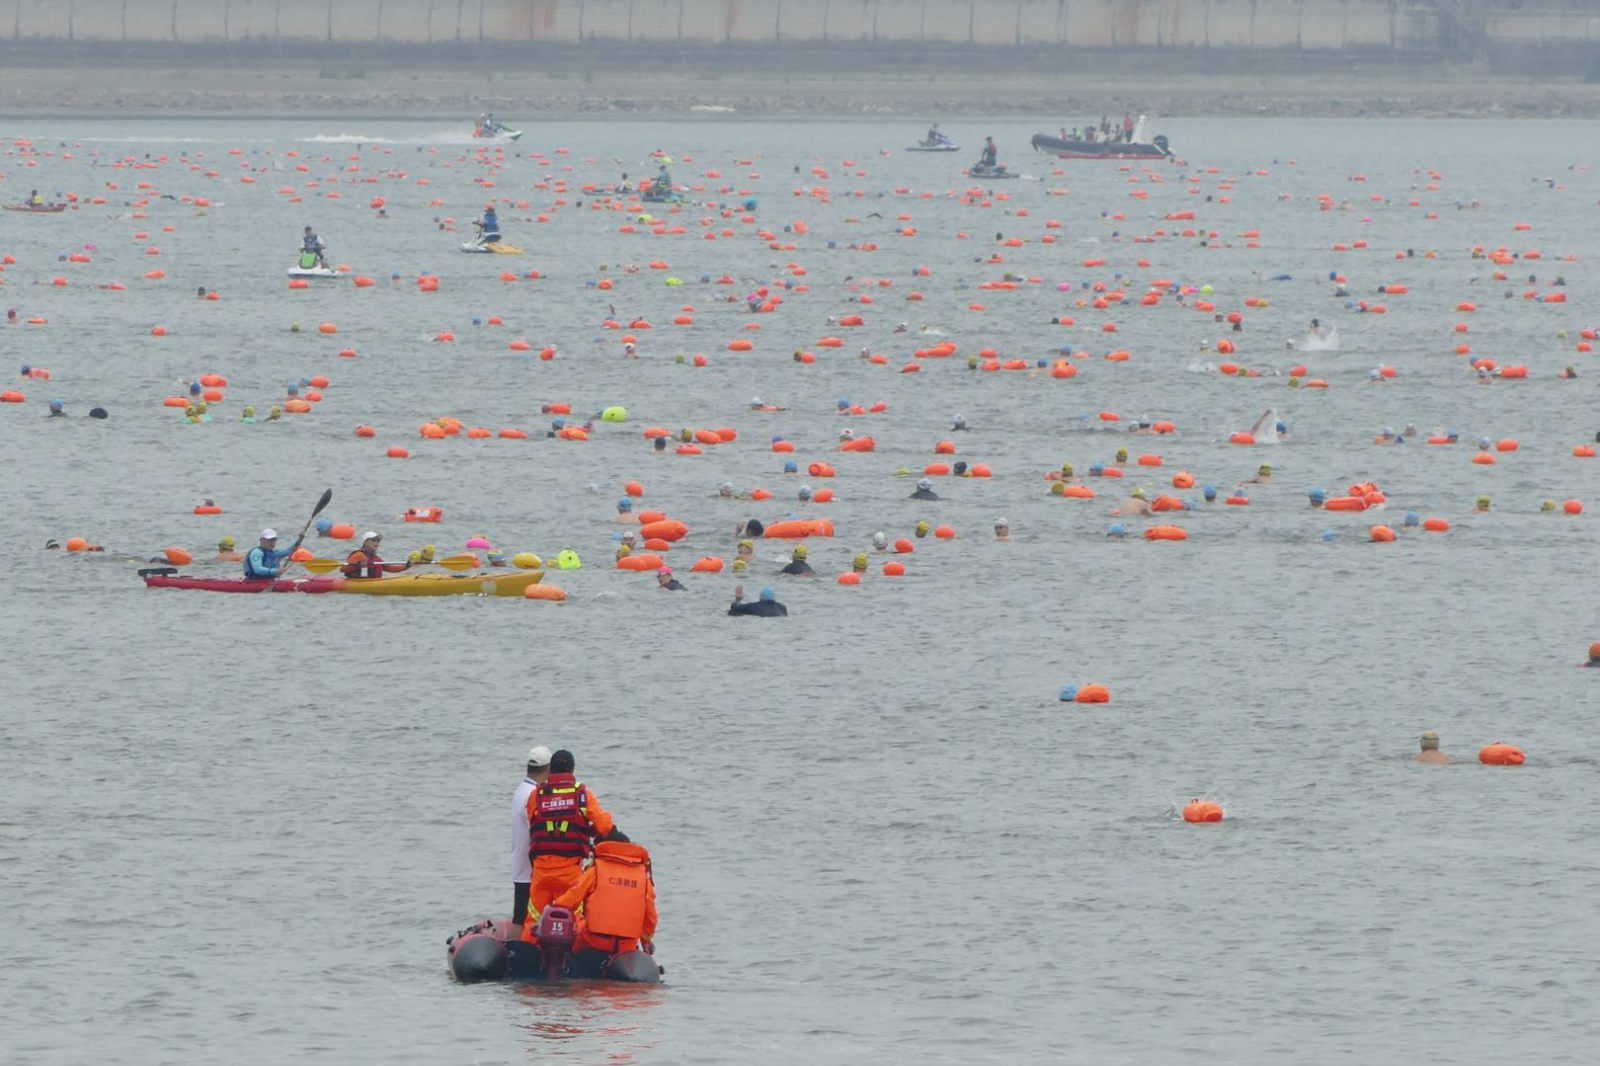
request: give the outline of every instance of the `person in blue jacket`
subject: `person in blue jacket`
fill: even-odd
[[[258,545],[254,547],[246,554],[244,562],[244,576],[248,579],[273,579],[279,576],[293,554],[300,546],[301,541],[297,539],[292,547],[286,550],[280,550],[276,547],[278,536],[275,530],[268,528],[262,531]]]

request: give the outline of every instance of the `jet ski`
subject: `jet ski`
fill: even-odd
[[[513,980],[518,982],[597,979],[646,984],[661,983],[664,970],[649,953],[637,950],[608,955],[601,951],[587,950],[574,954],[572,950],[576,935],[576,920],[570,909],[548,906],[539,921],[536,943],[521,940],[521,927],[499,919],[484,920],[456,933],[447,940],[447,963],[451,976],[460,983]]]
[[[499,233],[484,234],[480,231],[477,237],[460,245],[460,251],[468,253],[491,254],[505,254],[518,255],[523,254],[523,250],[504,241]]]
[[[1016,172],[1010,172],[1004,164],[993,164],[975,163],[965,171],[969,177],[983,179],[1013,179],[1021,177]]]
[[[319,264],[319,256],[312,252],[302,252],[296,265],[289,268],[287,273],[290,278],[338,278],[338,270]]]
[[[904,150],[912,152],[954,152],[960,150],[959,145],[947,136],[935,131],[928,137],[919,140],[914,144]]]
[[[522,134],[521,130],[514,130],[498,123],[487,126],[475,126],[473,132],[474,139],[505,139],[513,142],[519,139]]]

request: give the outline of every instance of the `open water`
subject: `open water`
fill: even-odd
[[[73,192],[81,210],[0,217],[4,305],[48,322],[0,327],[7,361],[53,372],[0,414],[6,709],[0,717],[0,1027],[5,1061],[192,1062],[1578,1062],[1594,1056],[1597,677],[1573,668],[1599,630],[1589,575],[1594,518],[1537,513],[1543,498],[1600,504],[1600,464],[1569,453],[1595,436],[1597,366],[1573,347],[1595,315],[1596,127],[1583,123],[1186,121],[1161,124],[1185,165],[1051,164],[1015,122],[948,121],[959,156],[903,154],[921,128],[858,122],[540,123],[492,167],[457,130],[308,118],[299,122],[14,123],[0,166],[4,199]],[[506,806],[530,743],[572,748],[582,776],[656,861],[667,984],[657,988],[456,987],[444,974],[444,937],[507,906]],[[384,531],[390,556],[483,533],[510,550],[578,550],[583,569],[550,574],[566,603],[146,591],[130,559],[298,524],[331,484],[330,518]],[[810,542],[817,581],[775,578],[784,546],[765,541],[745,586],[777,585],[787,620],[727,618],[734,576],[683,573],[702,553],[733,557],[735,522],[784,517],[817,459],[835,464],[834,539]],[[1227,493],[1269,462],[1246,507],[1196,504],[1186,544],[1107,539],[1108,509],[1132,486],[1164,492],[1180,467]],[[685,233],[630,233],[581,186],[645,174],[659,146],[695,201],[760,200],[750,223],[697,204],[665,217]],[[687,593],[612,568],[615,499],[628,478],[693,531],[671,554]],[[918,540],[905,577],[834,583],[876,529],[907,537],[918,519],[954,526],[955,540]],[[307,222],[372,286],[286,290],[284,272]],[[1111,462],[1118,447],[1164,456],[1081,501],[1049,496],[1046,471]],[[955,457],[992,466],[991,479],[937,478],[938,504],[906,499],[957,411],[971,424]],[[584,444],[545,439],[548,401],[630,411]],[[467,221],[492,194],[522,258],[459,255]],[[230,379],[211,424],[188,425],[159,401],[207,370]],[[739,440],[695,457],[650,452],[647,426],[738,428]],[[967,199],[960,169],[990,132],[1021,179]],[[1184,302],[1137,303],[1154,278],[1211,287],[1218,312],[1244,311],[1241,335]],[[278,424],[240,424],[314,373],[333,379],[315,413]],[[1371,479],[1390,495],[1376,515],[1312,511],[1305,493]],[[968,370],[969,353],[1052,359],[1068,346],[1079,376]],[[416,426],[440,414],[535,439],[422,441]],[[1450,519],[1452,531],[1368,544],[1367,528],[1411,511]],[[1271,407],[1292,431],[1273,447],[1226,443]],[[1377,432],[1457,427],[1458,446],[1374,445]],[[1339,351],[1286,351],[1313,315],[1338,326]],[[1456,344],[1531,374],[1480,387]],[[1479,767],[1476,749],[1502,739],[1529,752],[1521,769]],[[1462,761],[1441,769],[1410,761],[1427,727]],[[926,325],[959,348],[903,375]],[[1096,311],[1081,285],[1120,276],[1130,303]],[[1197,795],[1224,804],[1222,825],[1188,826],[1176,811]],[[1225,335],[1258,378],[1204,372]],[[607,311],[652,322],[627,362]],[[1059,690],[1095,680],[1112,689],[1105,707],[1059,703]],[[1469,462],[1478,436],[1521,441],[1493,467]],[[1332,295],[1331,270],[1388,314],[1360,314]],[[744,293],[788,281],[779,310],[751,316]],[[75,534],[106,544],[104,557],[38,550]],[[763,504],[714,499],[720,481],[777,494]],[[871,455],[832,451],[844,426],[879,440]],[[1138,415],[1177,423],[1171,438],[1128,435]],[[1496,270],[1471,247],[1543,253]],[[397,522],[406,506],[445,508],[435,528]],[[515,336],[560,349],[549,363],[507,349]],[[1290,389],[1286,371],[1302,361],[1329,389]],[[881,415],[836,417],[838,400],[889,403]],[[775,435],[796,441],[801,474],[783,474]],[[1039,283],[978,290],[1007,271]],[[52,395],[75,417],[44,419]],[[189,514],[204,495],[227,513]]]

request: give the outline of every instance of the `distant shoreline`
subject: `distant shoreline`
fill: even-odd
[[[1409,67],[1395,63],[1323,62],[1291,70],[1276,62],[1261,70],[1200,71],[1132,56],[1122,69],[1100,63],[1071,75],[985,65],[965,69],[876,63],[871,56],[833,57],[830,69],[636,68],[619,55],[614,64],[530,73],[462,73],[446,69],[372,70],[354,61],[316,66],[244,65],[238,68],[130,66],[116,68],[72,66],[0,69],[0,120],[59,118],[210,118],[265,119],[306,117],[467,121],[486,109],[512,122],[542,119],[650,118],[739,121],[778,118],[904,118],[919,121],[947,116],[1038,116],[1047,127],[1129,112],[1169,118],[1202,117],[1600,119],[1600,86],[1572,78],[1545,82],[1490,73],[1470,66]]]

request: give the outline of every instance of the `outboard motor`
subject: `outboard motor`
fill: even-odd
[[[1152,139],[1151,143],[1161,151],[1164,155],[1169,156],[1172,154],[1170,150],[1168,138],[1163,134],[1157,134]]]
[[[544,976],[548,980],[558,980],[565,971],[576,937],[576,918],[569,909],[552,904],[545,907],[541,915],[537,931],[538,945],[542,959]]]

